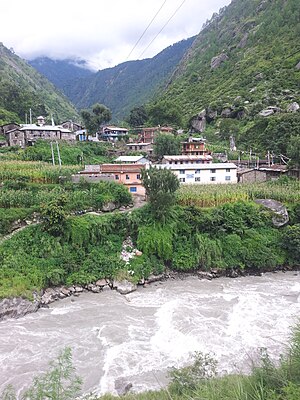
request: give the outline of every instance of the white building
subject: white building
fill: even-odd
[[[157,164],[152,166],[160,169],[168,169],[172,171],[179,179],[180,183],[185,184],[216,184],[237,183],[237,166],[232,163],[210,163],[206,164]]]
[[[147,158],[142,155],[137,155],[139,156],[120,156],[114,161],[118,163],[133,164],[149,164],[150,162]]]

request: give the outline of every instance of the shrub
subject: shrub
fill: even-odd
[[[163,226],[159,224],[154,224],[149,226],[140,226],[138,234],[137,245],[140,250],[148,256],[155,255],[160,259],[164,261],[172,260],[173,245],[172,244],[173,234],[172,230],[170,226]]]
[[[204,354],[200,352],[196,352],[193,356],[193,363],[186,367],[180,369],[174,368],[169,372],[169,374],[171,381],[170,389],[177,394],[181,394],[187,391],[194,391],[199,383],[212,378],[216,376],[217,372],[217,362],[208,354]]]

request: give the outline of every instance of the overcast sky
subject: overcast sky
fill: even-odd
[[[229,4],[231,0],[86,0],[82,1],[72,0],[0,0],[0,39],[6,47],[13,48],[18,55],[26,59],[32,59],[39,56],[47,56],[54,59],[76,58],[86,60],[92,69],[102,69],[114,66],[125,61],[152,57],[162,50],[170,45],[199,33],[203,23],[222,7]],[[133,51],[135,45],[156,14],[156,18]],[[167,25],[149,47],[149,45],[166,23]]]

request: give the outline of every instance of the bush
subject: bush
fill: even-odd
[[[172,230],[170,226],[163,226],[159,224],[155,224],[148,226],[140,226],[138,234],[137,245],[140,250],[148,256],[156,255],[160,260],[167,261],[172,259],[173,247],[172,242],[173,238],[173,234]]]
[[[200,352],[196,352],[193,356],[193,363],[189,366],[180,369],[174,368],[168,373],[171,379],[170,389],[177,394],[183,394],[185,391],[192,392],[194,391],[199,383],[212,378],[216,376],[217,370],[216,372],[217,362],[208,354],[204,354]]]
[[[296,225],[286,227],[283,233],[282,242],[284,248],[288,251],[289,257],[293,263],[299,264],[300,262],[300,224],[294,224]]]

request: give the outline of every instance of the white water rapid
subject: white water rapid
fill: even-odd
[[[284,350],[293,326],[298,322],[300,307],[300,273],[280,273],[234,279],[221,278],[210,281],[190,277],[182,281],[169,281],[150,285],[126,296],[110,291],[98,294],[84,293],[78,297],[72,297],[56,302],[48,309],[42,309],[17,320],[7,320],[0,323],[0,394],[6,385],[13,384],[19,395],[29,386],[34,376],[47,370],[49,361],[56,358],[61,349],[67,346],[72,347],[73,361],[78,373],[84,380],[84,391],[99,394],[107,392],[115,393],[115,379],[123,377],[125,382],[132,383],[134,392],[153,389],[166,384],[168,368],[186,365],[195,351],[210,352],[218,361],[218,372],[247,371],[257,356],[259,348],[266,347],[272,356],[278,357]]]

